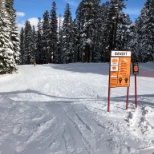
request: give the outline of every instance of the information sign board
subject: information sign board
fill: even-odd
[[[129,87],[130,83],[130,74],[131,70],[130,72],[131,64],[131,51],[111,51],[110,67],[109,80],[110,85],[109,83],[110,88],[121,87]]]

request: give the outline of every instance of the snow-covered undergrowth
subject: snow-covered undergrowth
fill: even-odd
[[[84,154],[154,154],[154,78],[150,77],[138,76],[137,78],[138,84],[138,108],[135,110],[134,101],[134,78],[132,74],[131,81],[129,103],[129,109],[125,111],[126,88],[121,88],[111,89],[111,112],[107,113],[108,76],[108,71],[109,67],[107,63],[91,64],[75,63],[77,64],[55,65],[35,65],[19,66],[19,73],[1,75],[0,78],[0,154]],[[140,70],[154,71],[154,63],[145,64],[140,64]]]

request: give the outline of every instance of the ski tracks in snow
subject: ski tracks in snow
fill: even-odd
[[[68,128],[63,130],[69,130],[73,131],[72,135],[68,138],[70,138],[70,142],[65,142],[68,140],[64,139],[66,147],[69,145],[72,146],[72,153],[79,153],[75,150],[80,148],[80,153],[89,154],[102,154],[102,150],[104,153],[111,154],[123,154],[123,153],[127,154],[135,152],[135,149],[131,148],[125,141],[125,137],[129,134],[123,133],[125,129],[122,125],[120,127],[120,123],[112,123],[112,121],[108,121],[106,118],[92,112],[82,104],[78,105],[75,104],[67,105],[62,105],[62,109],[64,114],[60,113],[64,116],[62,116],[67,123],[63,126]],[[66,151],[65,153],[71,152],[67,150],[71,148],[66,148]],[[79,146],[78,143],[82,143]],[[73,145],[72,143],[77,143]],[[117,136],[114,135],[116,134]]]

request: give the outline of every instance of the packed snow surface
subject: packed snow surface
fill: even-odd
[[[109,63],[76,63],[74,64],[58,65],[54,64],[38,65],[34,66],[30,65],[19,66],[19,69],[17,73],[0,75],[0,154],[154,154],[154,77],[146,75],[154,73],[154,63],[146,63],[140,64],[140,73],[147,71],[145,77],[144,74],[137,75],[138,108],[136,110],[134,103],[134,76],[131,74],[131,80],[129,102],[129,109],[126,110],[126,88],[111,88],[111,112],[107,113],[108,83],[108,78]]]

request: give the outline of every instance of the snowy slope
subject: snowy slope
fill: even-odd
[[[138,100],[139,104],[138,109],[135,109],[134,104],[134,78],[132,74],[131,81],[129,103],[129,110],[125,111],[125,106],[126,88],[117,88],[111,90],[111,112],[107,113],[108,74],[108,69],[109,67],[107,63],[91,64],[75,63],[77,64],[57,65],[35,65],[19,66],[19,70],[18,73],[2,75],[0,77],[0,154],[84,154],[154,154],[154,77],[145,77],[142,75],[137,77],[138,83]],[[146,71],[152,73],[154,72],[154,63],[140,64],[140,70]]]

